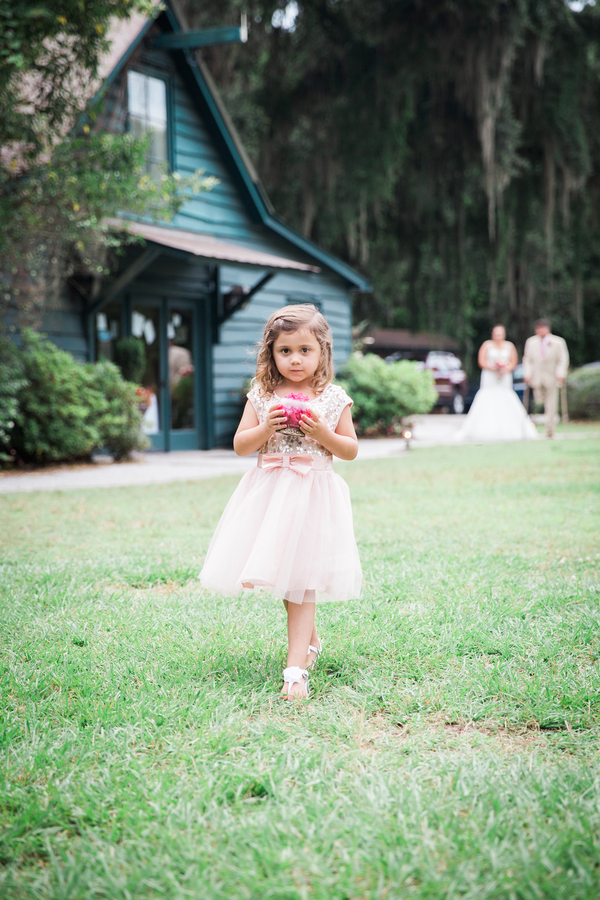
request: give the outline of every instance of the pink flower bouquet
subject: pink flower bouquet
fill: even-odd
[[[287,433],[302,433],[300,427],[300,423],[302,415],[311,416],[310,408],[308,404],[310,403],[310,398],[300,393],[292,393],[281,399],[280,405],[283,409],[287,419],[286,426],[283,430]]]

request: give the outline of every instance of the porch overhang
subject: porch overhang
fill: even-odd
[[[150,243],[203,258],[210,263],[217,264],[228,263],[236,265],[259,267],[264,270],[273,271],[295,271],[311,273],[320,273],[320,268],[313,265],[263,252],[250,248],[225,242],[206,234],[200,234],[171,227],[154,225],[132,220],[118,220],[108,220],[108,224],[115,228],[143,238]]]

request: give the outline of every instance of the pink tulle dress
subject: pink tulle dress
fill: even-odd
[[[273,595],[300,604],[306,591],[316,591],[316,600],[345,600],[359,597],[362,574],[353,528],[352,512],[348,487],[340,475],[334,472],[331,453],[316,441],[292,429],[287,433],[277,431],[260,450],[257,467],[245,474],[226,507],[210,544],[200,579],[204,588],[228,595],[239,594],[245,582],[264,589]],[[306,404],[326,420],[331,430],[336,429],[342,410],[353,402],[341,387],[329,384],[318,397]],[[255,386],[247,395],[261,423],[265,421],[271,407],[280,403],[282,399]]]

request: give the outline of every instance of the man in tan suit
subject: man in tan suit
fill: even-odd
[[[526,341],[523,357],[524,381],[534,389],[535,402],[543,404],[546,420],[546,436],[550,438],[553,436],[555,420],[558,406],[558,389],[564,382],[569,364],[569,353],[564,339],[551,334],[549,320],[540,318],[535,324],[535,334]]]

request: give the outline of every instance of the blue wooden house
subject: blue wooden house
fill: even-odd
[[[88,361],[113,356],[115,343],[122,337],[137,337],[145,350],[146,366],[143,381],[147,389],[146,429],[156,450],[206,449],[228,444],[237,424],[244,382],[253,372],[252,350],[270,313],[283,304],[313,302],[323,311],[333,329],[336,365],[340,365],[350,353],[351,291],[369,289],[364,276],[284,223],[276,215],[230,121],[209,74],[195,49],[202,44],[243,37],[242,29],[215,29],[189,33],[175,0],[165,0],[162,11],[153,19],[137,16],[118,25],[104,79],[101,128],[152,133],[148,167],[167,162],[171,169],[189,175],[200,169],[219,180],[217,186],[190,199],[168,225],[130,219],[127,227],[145,240],[130,247],[117,274],[98,286],[93,300],[72,290],[63,307],[47,313],[43,329],[57,345]]]

